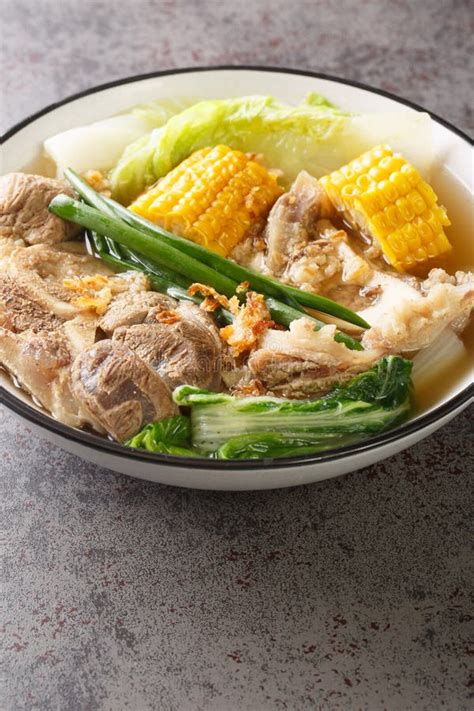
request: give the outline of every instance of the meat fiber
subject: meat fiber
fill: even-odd
[[[157,372],[151,368],[127,346],[121,343],[107,339],[96,344],[80,353],[75,360],[71,371],[72,389],[76,399],[97,425],[102,427],[118,441],[124,441],[136,433],[147,423],[178,414],[178,409],[172,399],[170,389]]]
[[[281,274],[285,268],[291,254],[305,246],[314,235],[314,227],[317,220],[335,215],[335,210],[325,192],[317,180],[303,170],[297,177],[289,191],[281,196],[276,202],[269,215],[265,236],[267,246],[266,265],[275,276]]]
[[[314,325],[309,319],[301,318],[291,323],[289,331],[267,330],[261,340],[260,348],[253,353],[248,362],[252,376],[262,383],[267,392],[281,397],[298,398],[314,397],[323,394],[339,383],[349,379],[354,375],[369,369],[383,353],[376,350],[357,351],[348,349],[345,345],[334,340],[335,327],[328,325],[315,332]]]
[[[62,192],[74,198],[74,194],[70,187],[61,181],[37,175],[22,173],[11,173],[0,177],[0,238],[20,238],[28,244],[52,244],[67,240],[77,234],[80,228],[72,223],[65,221],[48,211],[48,205],[55,196]]]

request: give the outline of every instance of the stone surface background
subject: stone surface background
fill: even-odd
[[[472,573],[468,548],[469,476],[473,467],[472,408],[426,441],[379,465],[318,485],[272,492],[235,494],[183,491],[136,481],[90,465],[34,437],[27,428],[0,408],[0,469],[2,474],[4,539],[2,655],[6,674],[0,706],[8,711],[27,710],[241,711],[319,709],[468,709],[474,682],[468,671],[473,650],[468,635]],[[48,103],[95,84],[131,74],[187,65],[249,63],[301,67],[361,80],[421,103],[466,130],[472,130],[472,3],[461,0],[408,0],[218,1],[1,0],[1,130]]]

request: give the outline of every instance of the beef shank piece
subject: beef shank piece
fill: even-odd
[[[29,317],[23,305],[26,300],[36,304],[44,311],[61,320],[73,318],[79,313],[79,309],[72,303],[77,296],[74,291],[65,287],[63,281],[68,278],[94,276],[98,274],[108,277],[113,272],[102,262],[87,254],[84,245],[78,242],[67,242],[59,245],[48,246],[40,244],[28,247],[18,247],[12,251],[10,255],[0,263],[0,279],[4,284],[3,289],[0,285],[0,314],[6,307],[7,301],[10,308],[24,314],[25,326]],[[8,298],[5,294],[7,282],[14,285]],[[35,326],[32,320],[30,326]]]
[[[118,441],[124,441],[135,434],[147,423],[178,414],[178,408],[172,401],[170,389],[158,373],[151,368],[127,346],[121,343],[107,339],[99,342],[78,355],[72,366],[72,389],[76,398],[94,420]]]
[[[145,291],[138,293],[132,293],[126,292],[117,296],[99,322],[100,327],[109,337],[117,328],[130,326],[143,323],[152,309],[165,310],[174,309],[178,303],[173,299],[163,294],[150,291]]]
[[[313,323],[308,319],[302,318],[291,322],[289,331],[267,330],[260,342],[260,348],[249,357],[248,366],[253,377],[257,379],[268,392],[276,396],[298,399],[319,396],[329,391],[336,385],[349,379],[354,375],[369,369],[383,353],[379,350],[356,351],[348,349],[345,345],[334,341],[335,327],[328,325],[315,332]]]
[[[157,320],[164,311],[156,308],[150,311],[144,323],[115,329],[112,340],[125,344],[150,365],[168,384],[173,389],[182,383],[204,388],[213,389],[219,388],[221,365],[221,343],[216,329],[211,319],[204,311],[194,304],[181,301],[170,313],[170,317],[161,322]]]
[[[95,343],[98,319],[95,314],[81,311],[71,303],[74,293],[64,287],[62,279],[75,275],[82,276],[95,273],[103,268],[100,262],[85,253],[84,246],[76,242],[50,246],[42,245],[15,247],[1,265],[0,274],[0,365],[13,375],[21,386],[57,419],[71,426],[77,427],[92,423],[72,394],[70,384],[70,367],[77,354]]]
[[[35,332],[30,329],[17,333],[0,326],[0,364],[15,377],[16,381],[58,420],[73,427],[78,427],[88,424],[95,426],[95,422],[88,417],[74,397],[71,390],[70,368],[75,356],[84,348],[88,347],[94,342],[95,332],[95,324],[86,317],[77,317],[53,329]]]
[[[0,177],[0,236],[14,239],[21,238],[28,244],[53,244],[72,238],[80,229],[77,225],[65,221],[47,210],[48,205],[55,196],[62,192],[74,198],[74,193],[70,187],[61,181],[37,175],[22,173],[11,173]]]

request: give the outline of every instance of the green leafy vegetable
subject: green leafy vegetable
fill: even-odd
[[[167,173],[195,150],[207,146],[225,144],[235,149],[261,154],[268,166],[282,170],[285,185],[289,185],[302,168],[318,177],[338,168],[379,143],[390,143],[394,149],[400,151],[423,172],[430,163],[430,119],[428,115],[413,111],[355,116],[339,110],[322,97],[313,94],[298,106],[289,106],[269,96],[250,96],[238,98],[202,101],[171,117],[166,124],[128,146],[110,175],[113,197],[127,205],[148,186]]]
[[[186,445],[190,440],[191,433],[190,426],[190,422],[188,418],[181,415],[167,417],[160,421],[147,426],[147,434],[152,433],[151,437],[157,441],[160,441],[175,445]]]
[[[334,441],[327,437],[318,443],[314,437],[294,436],[286,436],[276,432],[266,432],[268,433],[243,435],[228,439],[218,450],[216,456],[220,459],[255,459],[298,456],[309,454],[336,446],[341,446],[355,440],[356,437],[343,438],[339,435],[335,435]]]
[[[115,165],[128,145],[146,144],[150,131],[165,124],[171,116],[180,112],[194,103],[192,99],[177,99],[159,100],[140,105],[109,118],[78,127],[72,128],[48,138],[44,142],[45,153],[55,164],[57,177],[61,177],[67,167],[72,167],[80,173],[91,169],[108,171]]]
[[[372,369],[353,378],[347,384],[337,388],[325,397],[312,401],[299,401],[265,397],[238,398],[222,393],[213,393],[186,385],[177,388],[174,393],[175,403],[191,408],[192,439],[194,446],[209,454],[216,452],[219,457],[246,457],[287,456],[289,452],[295,453],[301,447],[315,451],[343,445],[378,433],[402,421],[410,410],[411,362],[398,356],[388,356],[379,360]]]
[[[186,385],[178,387],[173,395],[177,405],[191,408],[191,419],[183,415],[169,417],[146,426],[126,444],[131,447],[150,451],[189,457],[212,456],[222,459],[254,459],[297,456],[343,446],[383,431],[401,422],[410,410],[411,362],[398,356],[388,356],[379,360],[372,369],[353,378],[345,385],[338,387],[326,396],[314,401],[299,401],[265,397],[239,398],[223,393],[216,393]]]
[[[386,356],[378,361],[373,368],[355,376],[346,384],[335,388],[326,399],[330,400],[337,399],[344,399],[369,402],[385,408],[392,408],[397,407],[405,402],[410,392],[411,382],[412,361],[403,358],[399,356]]]
[[[158,422],[148,424],[137,434],[126,443],[127,446],[138,449],[143,449],[147,451],[178,455],[195,457],[202,456],[195,450],[191,449],[190,443],[191,437],[190,421],[188,417],[181,415],[164,418],[164,419]]]
[[[325,140],[342,126],[343,113],[325,104],[303,103],[297,107],[287,106],[268,96],[249,96],[230,99],[201,101],[171,118],[163,127],[152,131],[146,140],[142,136],[128,147],[110,175],[114,198],[127,205],[146,187],[168,172],[191,153],[201,147],[223,143],[240,150],[263,153],[269,165],[279,165],[287,175],[298,151],[308,148],[310,142]],[[281,158],[286,154],[286,166],[281,165]]]

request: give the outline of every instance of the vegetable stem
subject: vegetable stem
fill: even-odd
[[[91,231],[105,236],[103,244],[110,246],[110,237],[132,254],[130,259],[123,258],[115,249],[112,255],[108,249],[102,248],[102,254],[108,254],[104,259],[122,269],[124,262],[130,268],[138,269],[144,272],[152,279],[153,275],[167,285],[163,289],[168,289],[174,280],[174,287],[186,288],[189,284],[197,281],[209,285],[221,293],[229,297],[235,295],[238,284],[210,267],[199,262],[190,256],[128,224],[116,217],[110,217],[96,209],[65,195],[57,195],[50,204],[48,209],[62,218],[79,224]],[[317,330],[326,324],[315,318],[276,299],[267,296],[266,300],[271,316],[274,320],[287,326],[293,321],[304,316],[313,322]],[[354,350],[362,350],[360,343],[347,334],[339,332],[335,335],[335,340]],[[176,283],[174,271],[181,275],[181,284]],[[145,256],[134,255],[136,250]]]
[[[65,195],[57,195],[50,204],[49,208],[54,214],[113,239],[120,244],[130,249],[138,251],[164,267],[172,268],[178,273],[194,281],[207,284],[215,289],[220,293],[230,297],[234,295],[238,284],[224,275],[197,261],[166,243],[162,242],[114,217],[101,213],[96,209]]]
[[[96,193],[91,186],[72,170],[67,168],[64,175],[83,199],[108,215],[121,218],[128,224],[163,242],[212,268],[239,283],[247,281],[253,290],[285,302],[294,309],[306,314],[304,306],[326,313],[363,328],[370,328],[369,324],[356,313],[330,299],[283,284],[269,277],[259,274],[217,254],[206,248],[191,241],[175,235],[145,219],[111,199]]]
[[[127,260],[122,257],[118,258],[108,253],[105,242],[105,238],[92,231],[88,230],[87,235],[97,255],[116,270],[120,271],[133,270],[138,271],[145,274],[149,280],[154,290],[167,295],[180,301],[189,301],[198,305],[203,301],[202,297],[196,295],[192,296],[188,293],[187,287],[179,285],[179,276],[156,268],[148,269],[138,261]],[[228,324],[232,323],[234,319],[233,315],[226,309],[221,307],[214,312],[217,318]]]

